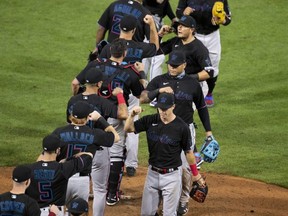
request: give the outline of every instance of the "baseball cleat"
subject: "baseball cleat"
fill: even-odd
[[[133,167],[126,167],[126,172],[129,177],[131,177],[135,176],[136,173],[136,169]]]
[[[180,201],[179,206],[177,211],[177,215],[179,216],[186,215],[187,214],[189,209],[188,206],[188,202],[182,203]]]
[[[106,203],[107,205],[112,206],[116,205],[119,201],[119,199],[116,194],[109,193],[106,199]]]

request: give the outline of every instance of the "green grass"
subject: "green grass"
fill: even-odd
[[[287,35],[284,29],[288,14],[285,0],[270,1],[266,0],[244,1],[229,0],[233,21],[229,26],[221,28],[222,51],[222,58],[220,66],[220,75],[215,92],[215,108],[209,109],[214,136],[220,142],[221,150],[219,157],[215,163],[202,165],[202,171],[222,173],[260,180],[266,182],[288,187],[287,123],[287,110],[288,104],[286,95],[288,91],[286,66],[287,62]],[[11,166],[34,161],[41,150],[41,142],[43,137],[55,128],[65,124],[65,114],[66,104],[71,95],[70,82],[81,69],[85,66],[88,52],[94,48],[97,20],[109,1],[44,1],[28,1],[2,0],[0,4],[0,18],[1,22],[0,35],[0,69],[1,85],[0,116],[1,120],[0,127],[0,166]],[[139,156],[140,164],[147,165],[147,145],[145,139],[145,134],[141,134],[141,141],[139,149]],[[196,112],[196,121],[199,127],[197,131],[197,147],[202,144],[205,133]],[[153,108],[145,105],[145,114],[154,112]],[[177,1],[170,1],[175,9]]]

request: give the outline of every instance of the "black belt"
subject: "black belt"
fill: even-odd
[[[173,172],[179,169],[177,167],[175,168],[160,168],[152,166],[151,165],[151,170],[152,170],[161,174],[164,174]]]
[[[79,176],[83,177],[81,176],[90,176],[90,173],[81,173],[80,171]]]

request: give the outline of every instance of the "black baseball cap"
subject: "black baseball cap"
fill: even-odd
[[[90,68],[87,72],[85,77],[86,83],[93,84],[100,82],[98,81],[103,81],[103,74],[101,69],[99,68],[92,67],[94,68]]]
[[[61,141],[59,137],[53,134],[50,134],[43,138],[42,145],[44,151],[53,151],[58,150],[56,149],[60,147],[60,145]]]
[[[169,58],[167,62],[166,63],[171,65],[175,65],[177,66],[182,64],[186,62],[186,57],[183,51],[182,52],[180,51],[173,51],[169,54]]]
[[[175,101],[174,94],[170,93],[161,93],[158,95],[157,104],[155,106],[158,108],[165,110],[170,108],[171,107],[175,104]]]
[[[72,213],[73,214],[81,214],[87,212],[88,212],[88,204],[84,199],[80,198],[76,198],[72,200],[68,205],[68,212]]]
[[[137,20],[136,17],[135,17],[131,15],[126,15],[123,17],[122,18],[120,22],[120,29],[126,32],[133,30],[135,27],[136,29],[137,24]]]
[[[179,20],[174,23],[176,23],[180,24],[186,27],[192,28],[196,28],[196,22],[194,18],[190,16],[183,15]]]
[[[83,101],[78,101],[73,105],[72,110],[72,116],[74,116],[76,118],[80,119],[85,118],[92,112],[93,112],[92,108],[90,106],[87,102]]]
[[[13,181],[18,182],[18,183],[23,182],[31,178],[32,172],[32,171],[29,167],[22,165],[20,165],[15,168],[14,169],[12,175],[12,177]]]

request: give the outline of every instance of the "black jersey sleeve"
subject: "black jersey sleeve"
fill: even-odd
[[[176,42],[178,39],[177,37],[173,37],[173,38],[166,40],[168,41],[162,42],[160,45],[160,49],[158,50],[163,51],[161,52],[165,54],[165,55],[170,53],[171,51],[172,53],[173,46]],[[159,51],[157,54],[161,54]]]
[[[109,5],[101,16],[99,20],[98,19],[98,24],[106,29],[110,29],[111,23],[110,18],[111,16],[112,18],[111,13],[113,6],[114,3],[113,3]]]
[[[140,119],[135,121],[134,124],[135,131],[133,132],[136,134],[141,132],[146,131],[154,124],[158,124],[159,120],[160,119],[158,114],[155,114],[151,115],[147,115],[141,118]]]
[[[178,3],[176,10],[176,15],[179,19],[183,14],[184,9],[187,7],[187,0],[179,0]]]
[[[193,149],[191,149],[192,145],[192,141],[191,134],[190,130],[188,126],[185,122],[181,120],[182,124],[181,123],[182,127],[182,131],[183,131],[182,133],[181,146],[184,151],[188,151]]]
[[[93,128],[94,139],[93,144],[100,146],[109,147],[111,147],[113,145],[114,141],[114,134],[111,132],[106,132],[100,129],[95,128],[94,130]]]
[[[169,0],[165,3],[164,12],[165,13],[166,13],[170,20],[174,19],[175,17],[175,15],[173,11],[170,3]]]
[[[69,160],[63,163],[60,163],[60,164],[62,171],[62,172],[66,179],[70,178],[73,175],[78,172],[80,172],[87,168],[85,167],[90,167],[92,162],[92,160],[91,156],[87,155],[82,155],[78,157],[73,157]]]

